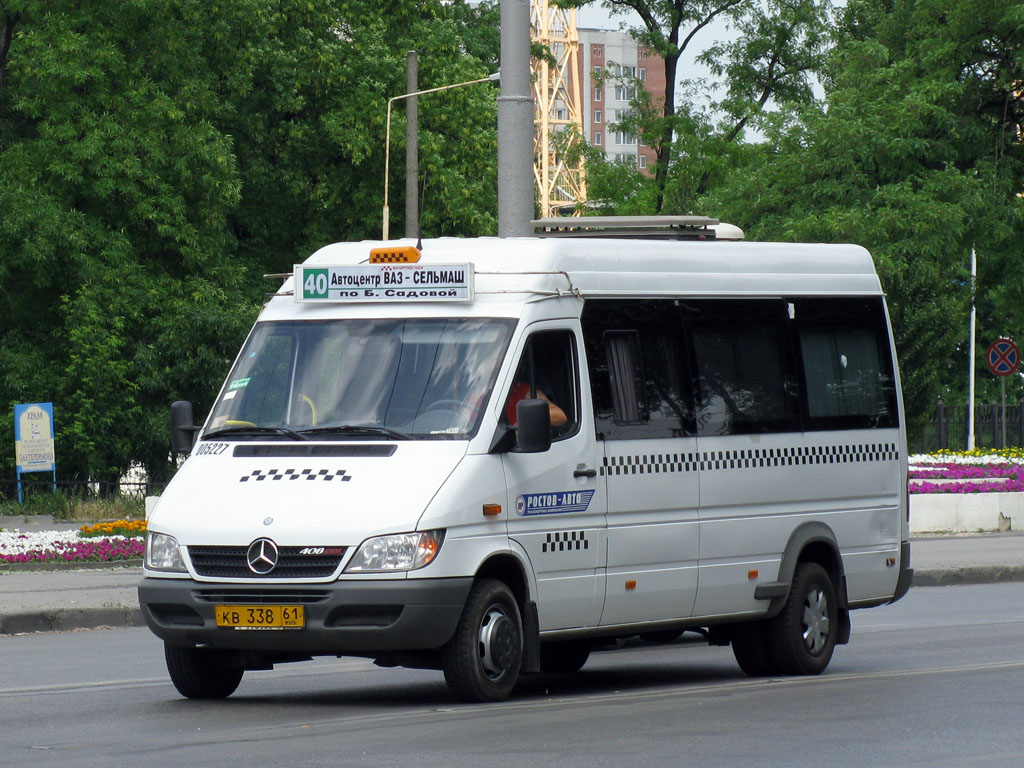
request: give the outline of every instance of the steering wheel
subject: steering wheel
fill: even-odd
[[[313,400],[305,394],[300,393],[298,396],[298,401],[308,406],[311,413],[311,417],[310,426],[316,426],[318,422],[317,408]]]
[[[455,399],[441,399],[433,402],[420,413],[425,413],[433,411],[446,411],[451,412],[457,415],[468,411],[470,416],[474,419],[479,415],[479,408],[468,401]]]

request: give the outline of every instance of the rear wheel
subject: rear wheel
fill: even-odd
[[[505,584],[493,579],[479,579],[472,587],[454,636],[442,650],[442,667],[447,684],[460,699],[471,702],[499,701],[507,698],[518,680],[523,654],[523,629],[519,609],[513,594]]]
[[[166,664],[172,683],[182,696],[195,699],[215,699],[226,698],[236,690],[245,672],[242,668],[228,664],[227,654],[222,651],[175,646],[165,643],[165,656]]]
[[[797,566],[788,598],[781,612],[768,624],[768,638],[773,660],[782,674],[820,674],[828,666],[834,650],[838,625],[838,609],[835,588],[828,574],[820,564],[805,561]]]
[[[540,668],[543,672],[553,674],[572,674],[577,672],[584,666],[588,659],[591,651],[590,643],[585,641],[564,641],[548,643],[541,646],[540,661]]]

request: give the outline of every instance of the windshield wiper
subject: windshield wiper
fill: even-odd
[[[301,434],[285,427],[245,426],[238,426],[231,426],[209,432],[204,435],[202,439],[221,438],[236,436],[242,437],[251,436],[257,436],[278,435],[301,441],[310,439]]]
[[[384,426],[372,425],[336,425],[311,428],[300,430],[301,436],[324,435],[328,434],[381,436],[399,440],[408,440],[412,439],[411,435]],[[309,439],[308,436],[302,439]]]

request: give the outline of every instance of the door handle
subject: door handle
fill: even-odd
[[[579,478],[584,477],[589,478],[593,478],[597,476],[597,470],[585,467],[585,465],[581,464],[575,469],[573,474],[574,478]]]

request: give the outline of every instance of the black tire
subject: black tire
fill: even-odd
[[[540,668],[542,672],[553,674],[573,674],[577,672],[584,666],[588,659],[591,651],[591,644],[586,641],[563,641],[542,644],[540,654]]]
[[[165,643],[165,656],[166,664],[172,683],[182,696],[192,699],[221,699],[230,696],[237,688],[245,671],[240,667],[228,665],[225,653],[220,651],[175,646]]]
[[[797,566],[788,598],[781,612],[768,624],[768,639],[773,659],[780,673],[798,675],[820,674],[827,668],[834,650],[838,628],[838,607],[834,585],[825,569],[817,563],[805,562]]]
[[[731,643],[734,655],[742,671],[749,676],[756,677],[772,676],[778,672],[770,650],[767,628],[765,622],[758,621],[737,625],[733,630],[733,635]]]
[[[459,699],[469,702],[491,702],[505,700],[518,682],[523,657],[523,630],[520,612],[513,594],[505,584],[493,579],[480,579],[473,584],[453,638],[442,649],[442,667],[447,684]]]

